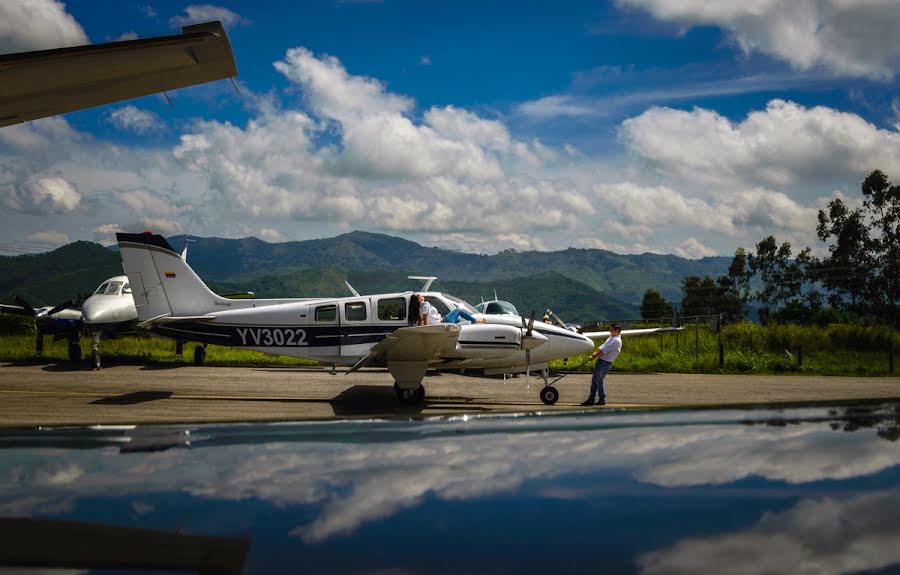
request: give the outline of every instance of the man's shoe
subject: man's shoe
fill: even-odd
[[[597,401],[595,405],[598,406],[602,406],[606,405],[606,403],[604,399],[601,399]]]
[[[592,399],[588,399],[580,404],[582,406],[590,406],[594,405],[594,401]]]

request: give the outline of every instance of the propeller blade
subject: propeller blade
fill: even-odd
[[[526,348],[526,378],[531,376],[530,375],[530,350]]]
[[[532,309],[529,322],[528,325],[526,336],[529,337],[532,335],[534,322],[535,320],[535,311],[536,310]]]
[[[45,314],[47,316],[51,316],[69,307],[73,306],[77,304],[77,299],[73,298],[62,303],[54,307]]]
[[[37,314],[36,310],[26,301],[20,297],[14,294],[13,299],[16,303],[24,308],[28,312],[33,316],[36,316]]]

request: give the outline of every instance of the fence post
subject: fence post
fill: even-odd
[[[695,319],[695,354],[699,357],[699,315]]]
[[[798,367],[802,367],[803,358],[803,354],[802,345],[798,345],[797,356],[797,361]]]
[[[724,346],[720,341],[718,346],[719,350],[719,367],[720,369],[724,369]]]
[[[889,373],[894,374],[894,345],[893,340],[890,340],[888,348],[889,350]]]

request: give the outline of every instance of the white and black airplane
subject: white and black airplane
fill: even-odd
[[[214,294],[162,236],[147,232],[139,234],[119,233],[117,238],[124,269],[130,282],[141,326],[173,338],[254,350],[273,355],[282,355],[352,366],[348,373],[368,365],[386,366],[394,378],[397,397],[408,404],[424,401],[423,379],[428,369],[506,369],[532,366],[539,370],[553,360],[589,353],[595,346],[590,337],[553,325],[529,322],[520,316],[499,316],[480,314],[467,302],[446,293],[427,291],[429,283],[421,292],[444,316],[458,307],[486,323],[446,323],[418,326],[407,317],[412,291],[333,298],[264,299],[228,299]],[[539,395],[546,404],[556,403],[558,390],[546,384]],[[609,332],[595,332],[589,335],[603,338]]]
[[[116,335],[133,329],[137,322],[138,316],[131,293],[127,276],[117,276],[104,281],[83,303],[80,310],[74,308],[76,301],[69,301],[54,307],[47,306],[35,308],[22,298],[13,297],[19,305],[0,304],[0,311],[34,317],[36,324],[36,355],[39,359],[43,354],[43,335],[52,335],[57,340],[65,338],[69,340],[68,353],[70,361],[80,361],[81,357],[80,336],[83,331],[88,331],[93,337],[91,365],[96,368],[100,368],[99,342],[103,334]]]

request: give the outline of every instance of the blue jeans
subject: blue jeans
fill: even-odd
[[[601,359],[598,359],[595,364],[591,383],[589,400],[593,401],[594,397],[598,394],[598,399],[605,401],[605,395],[604,380],[611,368],[612,363]]]
[[[474,324],[476,321],[475,317],[467,312],[460,308],[456,308],[450,312],[445,316],[445,323],[458,323],[460,320],[460,318],[464,319]]]

